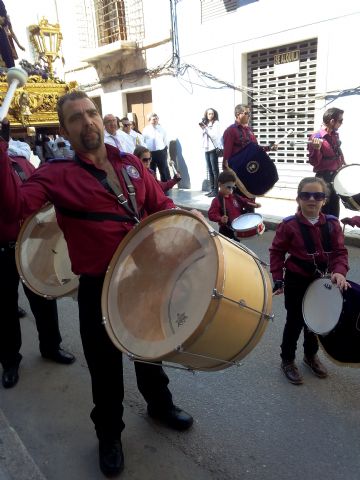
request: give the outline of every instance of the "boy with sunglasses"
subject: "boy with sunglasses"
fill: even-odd
[[[302,311],[302,301],[308,287],[316,278],[328,274],[332,281],[340,290],[347,289],[348,285],[345,277],[348,270],[348,253],[344,245],[344,236],[338,220],[335,216],[322,214],[321,210],[325,203],[328,191],[324,180],[316,177],[303,178],[298,187],[297,201],[298,209],[297,214],[286,218],[278,227],[270,251],[270,268],[274,282],[273,294],[278,295],[284,292],[287,314],[281,347],[281,369],[290,383],[298,385],[303,383],[303,379],[295,363],[296,348],[300,333],[304,328],[304,364],[311,369],[312,373],[321,378],[327,377],[327,370],[317,357],[318,347],[317,335],[310,331],[305,324]]]
[[[208,212],[208,219],[219,224],[219,232],[225,236],[234,240],[238,241],[231,226],[232,221],[242,214],[247,212],[249,207],[260,207],[260,204],[253,202],[249,199],[233,193],[235,187],[236,177],[231,171],[226,170],[221,172],[218,178],[218,194],[212,201],[211,205]]]

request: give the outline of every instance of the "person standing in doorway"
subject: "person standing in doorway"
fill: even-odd
[[[158,167],[161,181],[166,182],[171,178],[167,160],[167,149],[168,151],[166,133],[162,126],[159,123],[159,116],[155,113],[150,113],[148,116],[149,125],[146,126],[143,131],[143,136],[146,146],[150,150],[152,158],[150,167],[154,172]]]

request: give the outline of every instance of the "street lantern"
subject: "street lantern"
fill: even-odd
[[[49,24],[48,20],[43,16],[38,24],[29,26],[30,38],[33,45],[39,58],[47,64],[51,78],[53,75],[53,62],[60,57],[60,47],[63,36],[60,31],[60,24]]]

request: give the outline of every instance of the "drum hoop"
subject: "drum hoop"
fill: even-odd
[[[343,170],[349,167],[358,166],[360,167],[360,164],[354,163],[352,164],[350,164],[342,166],[336,173],[333,179],[332,183],[335,190],[335,180]],[[335,192],[339,195],[344,195],[342,194],[337,193],[339,192]]]
[[[247,232],[258,228],[259,226],[264,224],[262,215],[258,213],[248,213],[241,215],[232,221],[232,227],[233,228],[237,231],[236,227],[233,226],[233,222],[239,218],[242,218],[246,216],[258,216],[259,218],[259,223],[251,227],[245,229],[243,228],[240,230],[239,231],[243,232]]]
[[[225,270],[224,263],[224,255],[220,240],[217,235],[213,236],[211,234],[214,230],[203,220],[189,211],[173,209],[171,210],[166,210],[151,214],[134,227],[124,238],[120,243],[115,251],[109,264],[104,279],[101,298],[101,304],[103,320],[107,331],[111,331],[113,335],[109,335],[111,340],[116,345],[120,344],[124,351],[132,355],[133,353],[120,343],[115,334],[109,319],[109,314],[107,302],[107,295],[112,280],[115,267],[119,257],[123,251],[140,229],[157,219],[162,217],[180,215],[190,217],[202,223],[209,230],[209,235],[214,240],[214,244],[217,252],[218,264],[217,275],[214,288],[218,292],[223,292],[225,283],[224,274]],[[195,329],[189,337],[182,343],[181,347],[186,347],[190,345],[203,333],[214,318],[216,313],[220,306],[220,302],[217,298],[213,297],[209,300],[209,304],[202,321]],[[151,357],[153,361],[164,359],[164,354],[158,357]],[[112,340],[114,336],[117,340],[117,344]]]
[[[302,304],[302,313],[304,321],[306,325],[311,331],[317,335],[325,335],[331,332],[338,322],[335,325],[332,329],[324,333],[320,333],[315,331],[309,326],[305,315],[304,308],[305,304],[305,300],[306,296],[310,289],[314,284],[319,282],[320,280],[324,280],[325,277],[320,277],[322,278],[318,278],[312,281],[308,286],[303,297]],[[340,315],[338,320],[339,322],[340,317]],[[329,277],[328,279],[330,281],[331,281]],[[341,311],[340,314],[341,316]]]
[[[66,296],[71,296],[78,288],[78,283],[70,290],[63,294],[59,295],[47,295],[32,286],[26,279],[26,274],[23,269],[21,263],[20,259],[21,255],[21,250],[20,246],[22,245],[24,238],[24,234],[28,226],[39,213],[45,213],[50,210],[55,206],[50,203],[46,203],[43,207],[32,214],[24,221],[20,229],[15,246],[15,259],[16,265],[20,278],[25,285],[32,291],[37,295],[51,299],[56,298],[60,298]]]

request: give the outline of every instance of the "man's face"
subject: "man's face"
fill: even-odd
[[[64,124],[60,129],[61,135],[70,141],[73,149],[80,152],[93,152],[103,145],[103,122],[95,106],[89,98],[82,98],[84,99],[70,100],[66,101],[63,107]]]
[[[123,130],[124,132],[129,134],[131,130],[131,125],[130,121],[125,121],[125,119],[122,123]]]
[[[117,121],[116,117],[112,115],[106,115],[104,118],[104,126],[106,131],[111,135],[115,135],[116,131],[118,130]]]
[[[245,108],[242,112],[238,114],[236,118],[236,122],[242,125],[247,125],[249,122],[250,110],[247,108]]]
[[[157,116],[152,116],[150,120],[150,123],[155,126],[156,125],[158,124],[158,120],[159,120]]]

